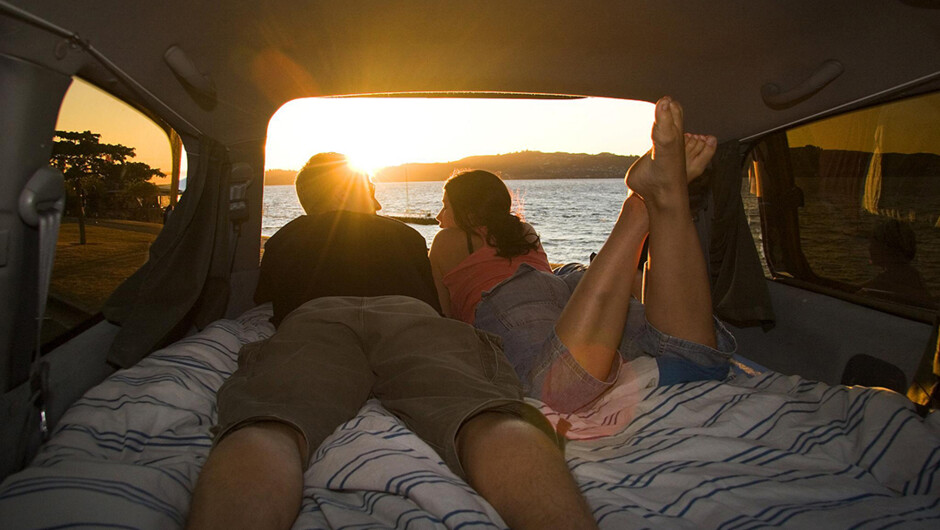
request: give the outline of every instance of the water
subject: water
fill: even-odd
[[[550,261],[554,263],[588,262],[590,255],[601,247],[615,222],[626,193],[623,179],[606,179],[509,180],[505,182],[514,195],[517,210],[538,232]],[[443,182],[414,182],[408,183],[376,183],[376,198],[384,205],[380,214],[386,215],[435,216],[440,208]],[[279,228],[303,212],[292,186],[265,186],[262,235],[271,236]],[[438,225],[410,224],[430,242],[438,230]]]
[[[518,208],[539,233],[550,261],[554,263],[578,262],[587,263],[591,253],[600,248],[613,226],[626,193],[622,179],[560,179],[556,180],[506,180],[516,199]],[[875,276],[880,270],[869,263],[868,236],[872,220],[847,213],[858,210],[858,199],[832,211],[837,198],[812,196],[801,210],[801,229],[804,251],[817,274],[852,284],[860,284]],[[418,182],[407,185],[403,183],[377,183],[376,196],[383,205],[382,214],[421,216],[428,213],[432,218],[439,212],[443,182]],[[302,212],[292,186],[267,186],[264,190],[264,209],[262,235],[268,236]],[[932,294],[940,294],[940,241],[937,237],[938,229],[932,225],[914,225],[918,238],[918,256],[913,264],[920,269]],[[767,277],[769,272],[764,261],[757,199],[747,191],[748,180],[744,178],[742,191],[749,222]],[[411,224],[425,237],[429,244],[438,230],[438,226]]]

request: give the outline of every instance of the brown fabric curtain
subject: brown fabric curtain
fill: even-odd
[[[121,367],[130,367],[154,350],[179,338],[193,325],[197,315],[200,324],[221,317],[228,297],[229,245],[227,153],[221,145],[204,137],[200,141],[199,152],[195,159],[195,171],[190,172],[185,193],[164,228],[151,246],[149,260],[113,292],[102,310],[108,320],[121,326],[108,355],[109,362]]]
[[[714,158],[711,188],[713,204],[711,222],[711,236],[707,256],[711,278],[713,303],[717,314],[722,319],[738,326],[760,325],[766,328],[772,326],[775,319],[766,282],[754,241],[748,226],[740,191],[743,157],[740,142],[732,141],[720,145]]]

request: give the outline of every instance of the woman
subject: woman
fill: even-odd
[[[712,316],[710,292],[704,260],[688,204],[687,182],[701,174],[716,149],[716,138],[682,133],[682,107],[667,97],[657,102],[652,135],[654,148],[629,169],[627,176],[628,194],[612,232],[586,271],[564,277],[553,275],[535,230],[510,212],[511,198],[504,184],[495,175],[481,170],[458,172],[444,185],[443,208],[438,216],[441,227],[429,250],[432,269],[444,313],[502,337],[504,351],[531,395],[562,412],[571,412],[589,403],[616,382],[623,359],[632,360],[645,354],[656,357],[659,385],[704,379],[722,379],[727,375],[735,344],[727,330]],[[643,305],[631,298],[639,257],[649,236],[649,267]]]

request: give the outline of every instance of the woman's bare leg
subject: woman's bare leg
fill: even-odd
[[[676,336],[714,346],[715,339],[711,321],[711,302],[704,261],[688,207],[687,182],[701,175],[715,151],[716,141],[714,137],[682,133],[681,107],[665,98],[656,104],[657,123],[666,119],[669,124],[653,124],[654,149],[628,171],[653,200],[656,214],[649,213],[647,203],[631,190],[612,231],[581,280],[556,324],[556,332],[578,363],[591,375],[602,380],[606,379],[620,343],[628,312],[632,287],[638,274],[637,267],[644,242],[650,230],[651,218],[656,218],[657,234],[649,243],[663,248],[657,251],[657,263],[667,260],[669,255],[680,254],[673,261],[674,268],[665,267],[646,280],[646,284],[661,283],[657,278],[665,278],[666,283],[678,271],[683,276],[675,289],[652,288],[654,314],[651,318],[647,306],[647,318],[659,329],[667,333],[680,329]],[[656,176],[648,177],[647,173],[674,172],[671,164],[678,164],[681,189],[664,194],[643,184],[647,179],[656,182]],[[674,320],[669,314],[669,304],[685,305],[684,294],[672,299],[667,298],[688,287],[689,275],[697,275],[690,292],[696,293],[689,300],[692,310],[679,312],[684,315]],[[686,321],[699,322],[703,306],[706,310],[707,331],[685,333]],[[685,222],[671,210],[682,209],[677,206],[663,208],[660,203],[684,204]],[[678,127],[670,109],[678,111]],[[698,266],[687,266],[688,262],[698,260]],[[674,241],[669,241],[669,237],[679,237]],[[652,166],[664,165],[662,170]],[[656,311],[667,313],[664,317]]]
[[[591,263],[566,305],[555,327],[556,334],[567,347],[576,361],[590,374],[597,379],[606,380],[618,348],[626,321],[632,289],[642,248],[648,232],[649,220],[644,201],[635,195],[630,195],[623,204],[619,217],[608,238]]]
[[[628,170],[627,185],[644,199],[649,215],[649,269],[647,274],[644,301],[647,319],[654,327],[667,334],[712,347],[716,346],[710,290],[704,258],[688,205],[688,176],[702,171],[714,153],[716,146],[714,137],[683,134],[682,108],[668,97],[657,102],[652,136],[654,145],[650,155],[642,158]],[[685,142],[690,142],[691,149],[686,148]],[[688,171],[686,156],[690,156]]]

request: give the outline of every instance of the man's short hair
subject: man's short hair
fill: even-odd
[[[296,176],[295,187],[298,198],[306,213],[311,214],[337,208],[342,204],[336,204],[337,197],[347,196],[354,186],[366,186],[368,182],[366,175],[354,171],[349,165],[346,155],[331,152],[317,154],[310,158]],[[345,193],[337,193],[342,189],[346,189]]]

